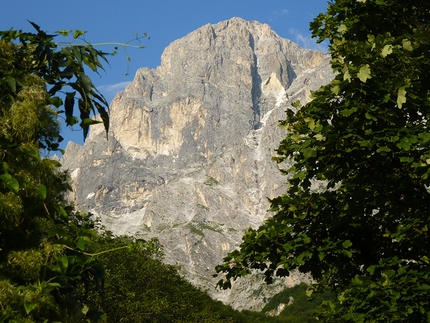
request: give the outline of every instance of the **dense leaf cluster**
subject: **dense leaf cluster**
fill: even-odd
[[[98,57],[104,58],[104,53],[94,50],[91,46],[58,48],[53,40],[56,35],[47,35],[34,24],[37,33],[25,33],[14,30],[0,32],[0,322],[76,321],[83,317],[92,315],[90,311],[83,312],[86,294],[91,287],[99,288],[105,273],[96,258],[87,252],[88,246],[98,240],[99,236],[94,229],[94,223],[88,219],[88,215],[74,212],[72,207],[65,202],[64,195],[70,188],[67,174],[60,170],[60,165],[55,159],[41,158],[40,149],[56,150],[61,139],[58,118],[63,101],[60,97],[62,90],[68,87],[75,89],[79,96],[66,91],[64,104],[67,124],[71,125],[76,118],[73,109],[75,98],[78,103],[83,128],[91,122],[86,122],[92,110],[98,111],[103,117],[106,128],[108,124],[106,111],[107,103],[95,89],[84,70],[85,65],[95,69],[101,66]]]
[[[105,60],[108,54],[96,49],[90,44],[76,44],[60,47],[54,40],[59,34],[49,35],[42,31],[38,25],[31,23],[36,30],[36,33],[28,33],[16,30],[0,31],[0,37],[2,45],[0,86],[2,90],[0,94],[0,103],[9,104],[15,102],[17,96],[28,84],[28,75],[37,76],[44,82],[48,92],[47,102],[56,108],[64,107],[64,112],[67,125],[74,125],[81,120],[80,124],[83,129],[84,138],[88,135],[89,125],[100,122],[90,118],[90,114],[97,112],[100,116],[107,132],[109,125],[109,118],[106,110],[108,103],[95,87],[84,69],[85,65],[95,72],[103,68],[99,59]],[[39,144],[46,143],[46,148],[55,149],[59,147],[48,140]],[[73,35],[74,40],[83,35],[83,31],[76,31]],[[74,115],[74,109],[76,101],[80,115],[79,118]],[[67,36],[68,31],[62,31],[61,34]],[[55,140],[58,135],[49,137]],[[64,98],[60,98],[62,94],[66,94]]]
[[[288,160],[293,164],[286,172],[289,176],[287,193],[272,200],[272,211],[277,212],[257,230],[250,230],[245,234],[240,250],[232,252],[217,270],[226,273],[226,281],[220,281],[221,286],[228,287],[231,279],[245,275],[253,268],[263,270],[269,283],[274,275],[284,276],[294,269],[310,272],[317,281],[316,289],[334,289],[338,294],[337,299],[326,306],[320,317],[330,322],[427,322],[430,292],[429,280],[430,276],[428,221],[430,209],[430,135],[429,131],[430,121],[430,2],[421,0],[337,0],[329,3],[327,12],[318,16],[310,25],[314,35],[321,41],[329,39],[333,70],[338,74],[330,84],[313,93],[313,100],[301,108],[288,110],[284,126],[288,128],[288,133],[278,148],[277,162]],[[324,186],[324,190],[315,189],[315,183]]]

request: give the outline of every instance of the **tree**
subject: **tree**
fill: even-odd
[[[95,256],[86,252],[88,245],[97,241],[100,237],[94,229],[94,223],[86,213],[77,213],[63,198],[69,187],[67,174],[60,170],[60,164],[53,159],[40,157],[40,149],[57,150],[61,138],[59,128],[58,115],[64,112],[67,125],[72,125],[80,121],[73,112],[76,101],[85,137],[88,132],[88,126],[99,121],[91,120],[90,113],[98,111],[107,132],[108,126],[107,102],[94,86],[84,70],[85,65],[95,71],[102,68],[99,58],[105,60],[107,55],[88,44],[59,47],[54,40],[57,35],[48,35],[35,24],[36,34],[13,30],[0,32],[0,322],[18,322],[75,321],[85,317],[94,321],[102,319],[102,314],[91,310],[85,305],[87,292],[91,286],[98,287],[102,283],[104,272]],[[74,40],[83,34],[79,31],[75,31]]]
[[[313,35],[320,41],[329,40],[332,67],[337,74],[334,80],[314,93],[312,101],[301,108],[287,110],[287,119],[281,123],[289,129],[278,149],[277,162],[289,161],[287,194],[271,199],[271,211],[276,213],[258,229],[246,231],[239,250],[231,252],[216,270],[227,275],[218,284],[223,287],[229,287],[231,280],[250,273],[251,269],[263,270],[269,283],[274,276],[286,276],[294,269],[311,273],[317,281],[314,291],[330,289],[337,293],[336,301],[327,303],[319,317],[329,322],[427,322],[429,318],[430,276],[428,221],[430,213],[430,98],[430,2],[422,0],[336,0],[329,3],[327,12],[318,16],[311,24]],[[324,186],[323,190],[314,190],[314,182]]]

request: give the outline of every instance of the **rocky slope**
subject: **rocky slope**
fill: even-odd
[[[207,25],[174,42],[164,50],[160,67],[155,69],[139,68],[132,84],[122,93],[118,93],[110,107],[111,128],[107,142],[102,127],[93,127],[84,147],[69,142],[62,163],[72,174],[74,191],[71,197],[77,206],[99,215],[106,226],[117,234],[138,234],[144,237],[158,237],[165,247],[166,262],[180,264],[189,280],[206,289],[215,297],[238,308],[260,309],[271,294],[287,284],[293,284],[301,277],[292,277],[268,289],[262,288],[259,280],[254,277],[235,285],[231,291],[224,292],[212,289],[218,279],[212,278],[214,268],[230,250],[239,246],[244,229],[257,227],[267,218],[268,198],[272,198],[285,191],[285,180],[271,159],[285,132],[278,127],[278,121],[284,118],[284,112],[295,100],[307,101],[311,91],[330,81],[333,77],[328,56],[316,51],[306,50],[288,40],[281,38],[267,25],[235,18],[213,25]]]

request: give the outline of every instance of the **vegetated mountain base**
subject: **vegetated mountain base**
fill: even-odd
[[[132,84],[122,93],[118,93],[111,105],[109,140],[105,141],[103,129],[94,126],[84,146],[69,143],[62,164],[71,171],[74,191],[70,199],[79,207],[98,215],[106,227],[118,235],[141,235],[147,240],[157,236],[165,248],[165,259],[167,263],[180,265],[186,278],[195,285],[207,290],[211,296],[238,309],[261,310],[268,300],[287,286],[293,286],[305,280],[306,276],[294,275],[276,282],[269,288],[262,287],[261,279],[256,276],[236,282],[230,291],[214,290],[218,278],[213,278],[214,268],[228,252],[238,247],[244,231],[250,227],[257,228],[269,215],[267,198],[273,198],[285,190],[285,179],[272,159],[285,131],[278,127],[279,120],[285,119],[285,110],[298,100],[305,104],[310,98],[310,92],[333,79],[329,56],[317,51],[303,49],[290,41],[280,37],[267,25],[235,18],[214,25],[207,25],[174,42],[164,50],[160,67],[152,70],[145,68],[139,69]]]
[[[169,265],[161,263],[162,251],[157,241],[150,241],[151,248],[141,248],[129,237],[114,237],[107,235],[97,246],[97,250],[113,249],[134,243],[134,247],[125,251],[116,251],[103,254],[99,259],[103,265],[107,269],[104,290],[94,291],[88,296],[90,306],[94,308],[101,308],[108,318],[109,322],[201,322],[229,322],[244,323],[265,322],[270,323],[293,322],[316,322],[312,317],[312,312],[323,298],[309,301],[305,295],[306,285],[300,284],[277,295],[267,304],[261,312],[246,311],[237,311],[219,301],[215,301],[204,292],[187,281],[178,273],[178,266]]]

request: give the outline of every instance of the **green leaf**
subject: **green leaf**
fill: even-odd
[[[8,76],[7,75],[6,80],[9,86],[13,93],[16,93],[16,82],[15,78],[11,77],[12,76]]]
[[[391,150],[389,147],[385,146],[381,147],[380,147],[375,151],[379,153],[382,152],[390,152]]]
[[[406,139],[408,138],[405,138],[403,139],[399,142],[396,144],[398,148],[402,149],[406,151],[409,151],[411,147],[411,143]]]
[[[78,123],[79,121],[77,117],[73,116],[71,117],[67,117],[66,119],[66,123],[68,126],[72,126]]]
[[[340,89],[339,85],[335,85],[331,87],[331,91],[336,95],[338,95],[340,93]]]
[[[58,264],[60,267],[63,273],[66,273],[67,271],[69,262],[68,261],[68,256],[64,255],[58,259]]]
[[[296,108],[300,108],[301,107],[301,103],[300,100],[296,100],[298,101],[293,102],[291,105]]]
[[[393,51],[393,46],[389,44],[387,45],[385,45],[382,50],[381,55],[381,56],[385,58],[386,56],[390,55]]]
[[[55,97],[51,97],[49,100],[50,104],[54,105],[57,109],[58,108],[63,105],[63,103],[62,99],[56,96]]]
[[[69,31],[67,30],[58,30],[57,33],[65,37],[68,37],[69,33]]]
[[[359,72],[357,75],[360,80],[365,83],[366,83],[367,79],[370,79],[371,77],[371,72],[369,64],[365,64],[360,67]]]
[[[409,51],[413,51],[413,49],[411,41],[407,39],[403,39],[402,41],[402,45],[404,49]]]
[[[309,129],[312,130],[315,128],[315,120],[312,118],[306,117],[308,118],[304,118],[304,121],[307,122]]]
[[[85,241],[84,237],[80,236],[77,241],[76,244],[78,248],[82,251],[86,250],[85,249]]]
[[[72,118],[73,116],[73,110],[74,108],[76,91],[72,92],[66,92],[65,105],[65,110],[66,118]],[[70,124],[67,122],[68,125],[73,125],[71,124]]]
[[[94,120],[90,118],[85,118],[85,120],[84,118],[80,124],[81,127],[84,128],[82,127],[87,127],[94,124],[99,124],[104,122],[100,121]]]
[[[414,160],[414,158],[412,157],[400,157],[400,162],[405,163],[412,163]]]
[[[347,26],[345,24],[341,24],[338,29],[338,32],[341,34],[347,31]]]
[[[357,274],[352,280],[353,284],[358,285],[362,285],[363,283],[359,276]]]
[[[350,109],[345,109],[341,111],[341,114],[346,117],[348,117],[353,113],[357,111],[357,108],[354,107]]]
[[[349,71],[347,67],[345,67],[343,73],[344,71],[343,79],[344,81],[348,80],[350,83],[351,79],[351,76]]]
[[[81,74],[79,78],[81,84],[87,93],[90,93],[92,88],[92,82],[90,78],[85,74]]]
[[[85,34],[87,32],[80,30],[76,30],[73,35],[73,38],[76,39]]]
[[[314,138],[318,141],[324,141],[326,139],[322,134],[318,133],[319,134],[314,135]]]
[[[46,199],[47,190],[45,185],[40,185],[38,189],[39,194],[40,194],[43,199]]]
[[[398,89],[398,91],[397,104],[398,108],[402,108],[402,106],[406,101],[406,88],[405,86]]]
[[[5,174],[0,175],[0,179],[2,179],[7,187],[13,192],[16,194],[19,192],[19,183],[17,179],[12,177],[10,174],[5,173]]]
[[[344,241],[342,245],[344,249],[345,248],[350,248],[348,247],[352,246],[352,242],[349,240],[345,240],[347,241]]]
[[[305,148],[300,151],[303,153],[303,154],[305,158],[309,158],[313,156],[314,156],[314,150],[311,148]]]
[[[36,308],[37,304],[38,303],[28,303],[24,302],[24,307],[27,315]]]
[[[81,311],[85,316],[88,312],[89,310],[89,307],[85,304],[83,304]]]

